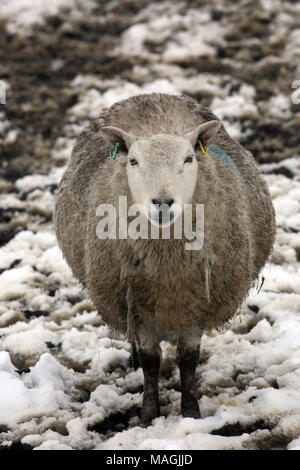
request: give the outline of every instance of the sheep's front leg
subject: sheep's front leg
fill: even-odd
[[[145,424],[150,424],[153,419],[159,416],[159,399],[158,382],[160,363],[161,352],[158,338],[150,331],[142,331],[140,330],[137,336],[138,355],[138,359],[142,367],[144,375],[144,391],[141,415],[142,422]]]
[[[181,412],[184,417],[200,418],[200,414],[198,402],[196,398],[196,390],[195,373],[196,367],[199,361],[199,352],[201,336],[188,336],[186,335],[179,338],[177,349],[177,360],[180,372],[182,396],[181,397]]]

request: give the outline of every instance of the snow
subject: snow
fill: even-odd
[[[29,328],[31,330],[23,331],[18,331],[20,332],[10,334],[7,338],[5,338],[2,344],[3,348],[7,351],[10,351],[16,354],[27,356],[33,356],[37,355],[39,357],[40,354],[47,351],[47,347],[46,342],[48,341],[53,343],[57,343],[57,335],[45,328],[41,325],[37,325],[39,326]]]
[[[104,108],[112,106],[115,102],[123,100],[135,95],[147,93],[157,92],[173,94],[179,94],[179,92],[175,86],[168,80],[164,79],[160,79],[148,84],[141,86],[141,87],[133,83],[125,81],[121,86],[114,87],[113,84],[104,94],[93,88],[84,93],[80,98],[80,102],[70,109],[70,113],[80,119],[97,117]],[[76,86],[78,82],[76,80],[73,85]]]
[[[26,175],[13,182],[0,179],[0,213],[14,212],[9,229],[16,231],[13,238],[0,247],[0,442],[4,446],[16,441],[31,445],[36,450],[109,449],[158,449],[165,450],[218,449],[270,449],[278,445],[291,450],[300,450],[300,152],[291,145],[282,161],[262,164],[260,168],[269,187],[276,213],[277,232],[272,257],[262,273],[265,279],[260,291],[252,289],[240,314],[220,331],[205,332],[201,346],[201,360],[196,371],[201,419],[183,418],[180,413],[180,377],[175,362],[175,347],[163,341],[160,386],[161,416],[146,428],[142,426],[137,411],[141,405],[143,378],[142,369],[133,370],[129,362],[130,344],[107,327],[73,276],[57,245],[51,218],[54,210],[55,194],[77,136],[88,120],[118,101],[140,93],[163,92],[174,94],[186,93],[206,99],[210,108],[221,119],[232,136],[241,140],[255,131],[256,126],[271,122],[289,126],[294,112],[290,99],[291,89],[277,87],[283,76],[262,99],[251,76],[248,82],[240,71],[250,63],[237,54],[224,60],[225,71],[211,72],[210,65],[218,60],[218,48],[238,49],[243,45],[258,48],[262,42],[257,38],[227,39],[231,30],[225,20],[212,20],[212,8],[223,10],[224,2],[208,2],[200,12],[180,2],[164,2],[146,4],[125,21],[110,53],[111,57],[129,61],[130,67],[123,73],[96,73],[78,66],[78,74],[64,86],[72,98],[61,132],[51,147],[50,157],[53,169]],[[48,17],[57,15],[65,21],[65,29],[93,10],[95,3],[78,0],[55,0],[47,4],[41,0],[2,0],[0,17],[10,35],[23,38],[46,25]],[[268,52],[249,65],[252,75],[273,64],[297,63],[299,52],[299,30],[291,26],[299,6],[266,0],[260,0],[262,12],[273,15],[268,46],[287,38],[281,57]],[[20,132],[1,110],[0,115],[0,145],[15,145]],[[53,73],[63,73],[69,60],[50,58],[49,65]],[[113,5],[119,2],[110,2],[99,22],[118,17]],[[282,166],[291,172],[291,178],[279,173]],[[7,230],[5,218],[0,230]],[[6,88],[13,91],[13,87],[6,81]]]
[[[27,378],[28,387],[16,373],[1,371],[0,376],[1,387],[0,392],[0,407],[1,423],[13,427],[18,423],[34,417],[52,415],[58,412],[59,408],[59,402],[62,402],[63,391],[61,389],[61,381],[59,377],[62,366],[55,361],[49,354],[44,354],[39,360],[31,372],[31,384]]]
[[[62,12],[69,11],[77,6],[80,0],[51,0],[51,2],[46,2],[43,0],[1,0],[1,11],[0,18],[7,20],[6,29],[11,34],[22,34],[20,35],[28,34],[34,26],[44,24],[46,18],[57,15]],[[91,1],[89,0],[86,4],[91,4]]]
[[[176,33],[175,35],[174,41],[170,41],[163,55],[163,59],[167,62],[184,62],[192,58],[215,56],[215,44],[222,44],[222,37],[226,31],[216,23],[210,21],[207,25],[203,24],[199,27],[190,27],[189,31]],[[214,47],[209,44],[213,43]]]
[[[255,102],[255,89],[249,85],[242,85],[238,93],[234,93],[232,96],[222,97],[215,96],[211,104],[211,108],[218,118],[222,120],[229,134],[234,138],[239,139],[241,134],[241,127],[239,123],[241,119],[257,118],[258,114],[258,110]],[[239,122],[235,121],[239,120]]]
[[[143,429],[139,427],[134,427],[127,431],[123,431],[119,437],[115,436],[102,443],[96,448],[99,450],[121,450],[125,449],[144,450],[183,450],[204,449],[208,450],[220,448],[225,449],[233,449],[242,448],[243,441],[247,439],[246,435],[239,439],[231,437],[227,438],[219,436],[212,436],[207,432],[217,424],[218,420],[205,419],[200,421],[190,418],[181,418],[172,416],[167,418],[160,417],[153,422],[153,426]]]

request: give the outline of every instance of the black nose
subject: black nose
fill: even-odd
[[[165,204],[171,207],[174,202],[174,199],[170,198],[155,198],[151,200],[154,205],[160,205]]]

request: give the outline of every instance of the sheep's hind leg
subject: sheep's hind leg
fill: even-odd
[[[154,334],[147,331],[142,331],[140,330],[137,335],[138,354],[138,358],[143,370],[144,376],[144,391],[141,415],[142,422],[145,424],[150,424],[153,419],[159,416],[159,395],[158,382],[161,352],[158,338]]]
[[[177,349],[177,360],[180,372],[181,382],[181,389],[182,393],[181,400],[181,412],[184,417],[200,418],[200,414],[198,402],[196,396],[196,388],[195,373],[196,367],[199,361],[200,336],[198,337],[185,335],[179,338]]]
[[[136,370],[140,367],[140,363],[138,357],[137,349],[135,344],[136,343],[132,342],[131,343],[132,350],[130,358],[130,363],[131,367],[132,367]]]

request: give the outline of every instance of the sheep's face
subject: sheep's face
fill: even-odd
[[[218,121],[213,120],[199,125],[190,132],[181,137],[173,135],[161,134],[143,138],[132,135],[121,129],[111,126],[103,127],[101,131],[112,147],[117,141],[121,150],[127,152],[127,171],[128,183],[133,202],[140,205],[140,209],[152,222],[163,225],[174,221],[178,215],[182,213],[184,205],[192,202],[197,179],[198,167],[195,150],[199,137],[205,147],[215,135],[222,124]]]
[[[198,165],[193,146],[187,139],[181,137],[168,135],[156,135],[149,138],[144,138],[136,140],[131,146],[128,153],[127,166],[128,183],[134,203],[141,204],[141,208],[145,215],[152,221],[163,225],[170,222],[174,221],[181,212],[185,204],[191,203],[197,179]]]

